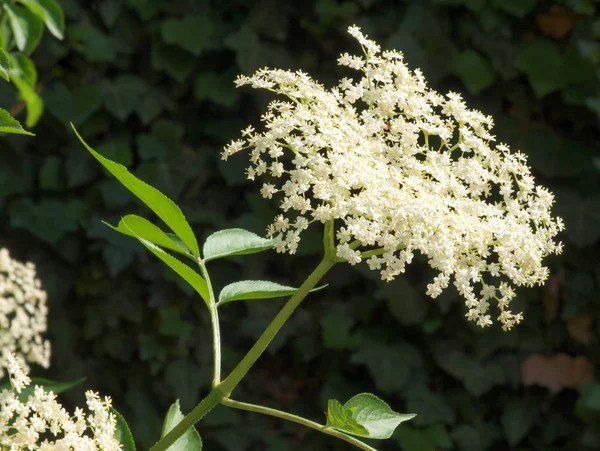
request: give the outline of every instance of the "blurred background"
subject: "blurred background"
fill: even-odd
[[[600,316],[600,131],[600,4],[595,0],[319,0],[315,1],[60,0],[68,22],[63,42],[46,35],[33,56],[39,71],[37,87],[46,107],[33,137],[5,137],[0,154],[0,245],[10,248],[13,257],[35,262],[49,297],[52,364],[47,372],[35,367],[33,374],[63,381],[87,376],[85,386],[110,395],[131,426],[140,448],[145,450],[159,437],[163,415],[176,397],[187,412],[210,388],[211,370],[210,320],[198,297],[137,243],[104,227],[102,220],[115,224],[124,213],[149,213],[83,149],[67,124],[72,121],[89,144],[177,201],[201,239],[217,229],[240,226],[262,235],[276,211],[243,176],[247,158],[241,154],[224,164],[219,150],[249,124],[257,125],[269,94],[233,87],[234,76],[265,66],[303,70],[329,86],[351,73],[335,66],[338,53],[360,51],[344,30],[354,23],[385,47],[403,51],[410,68],[420,67],[433,89],[460,92],[471,106],[495,117],[497,139],[527,154],[537,180],[556,192],[556,211],[566,222],[564,255],[547,261],[553,272],[545,288],[520,289],[514,310],[524,310],[525,321],[508,334],[496,326],[482,330],[464,320],[465,306],[452,290],[433,302],[423,294],[434,273],[418,258],[404,277],[386,285],[364,266],[338,265],[328,277],[329,287],[307,299],[235,392],[236,399],[260,403],[323,421],[327,398],[345,400],[359,392],[371,392],[386,400],[396,411],[419,415],[398,428],[391,439],[372,445],[382,450],[426,451],[439,450],[600,450],[599,320]],[[346,450],[350,445],[279,420],[217,408],[198,425],[207,450]],[[266,278],[288,285],[300,284],[320,259],[321,232],[317,227],[304,236],[299,253],[292,257],[266,253],[211,263],[213,282],[219,287],[238,279]],[[281,300],[227,304],[221,311],[225,371],[234,367],[281,306]],[[22,119],[23,104],[11,84],[0,82],[0,104]],[[64,393],[67,404],[82,404],[83,388]]]

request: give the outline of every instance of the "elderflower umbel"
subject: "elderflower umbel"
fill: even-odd
[[[383,50],[356,27],[347,30],[362,46],[363,56],[341,55],[338,64],[360,71],[359,79],[343,78],[337,87],[328,90],[304,73],[264,68],[251,77],[239,76],[236,86],[248,85],[281,94],[288,99],[272,101],[262,119],[265,126],[263,133],[246,128],[242,138],[224,147],[223,158],[245,149],[250,149],[249,179],[265,173],[268,178],[260,193],[266,198],[280,198],[281,213],[269,227],[268,235],[284,234],[276,250],[293,253],[298,245],[301,229],[313,222],[336,221],[337,255],[355,265],[362,260],[364,251],[371,250],[367,264],[388,281],[403,273],[417,251],[426,256],[431,267],[440,272],[428,286],[427,294],[435,298],[452,282],[466,301],[468,318],[483,327],[492,323],[488,310],[491,299],[496,301],[500,311],[498,319],[506,330],[522,320],[522,316],[509,311],[509,303],[515,295],[512,286],[541,284],[548,277],[548,269],[541,264],[544,256],[561,251],[561,244],[552,240],[564,226],[560,218],[552,218],[550,210],[555,198],[547,189],[535,185],[523,153],[511,152],[505,144],[493,144],[492,118],[467,108],[457,93],[442,95],[428,88],[420,70],[411,72],[403,62],[402,53]]]
[[[0,449],[39,451],[121,451],[121,445],[115,437],[116,419],[111,410],[111,400],[107,397],[103,398],[91,391],[85,392],[89,413],[85,414],[82,409],[76,409],[74,415],[69,414],[57,401],[53,392],[46,392],[41,386],[36,386],[26,400],[21,399],[18,394],[30,384],[29,378],[23,371],[13,355],[5,352],[5,361],[11,380],[16,392],[4,389],[0,391]]]
[[[12,259],[7,249],[0,249],[0,349],[16,354],[18,362],[25,370],[29,371],[28,363],[36,363],[48,368],[50,356],[50,345],[48,341],[43,339],[42,334],[47,330],[47,318],[46,293],[41,287],[41,283],[36,277],[35,266],[31,263],[24,264]],[[0,379],[4,374],[4,368],[6,364],[5,353],[0,355]]]

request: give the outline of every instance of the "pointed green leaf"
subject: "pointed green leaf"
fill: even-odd
[[[160,217],[171,229],[186,245],[195,257],[199,258],[199,248],[195,236],[184,215],[176,204],[158,190],[142,181],[130,173],[125,166],[114,162],[104,157],[87,145],[87,144],[78,133],[74,126],[72,125],[76,135],[91,154],[129,190],[134,194]]]
[[[226,286],[220,291],[218,305],[238,300],[265,299],[282,297],[292,295],[298,291],[298,288],[281,285],[270,281],[249,280],[232,283]],[[323,289],[326,285],[311,289],[312,292]]]
[[[34,134],[23,129],[20,123],[10,115],[8,111],[0,108],[0,132],[4,133],[8,133],[28,135],[34,136]]]
[[[121,451],[136,451],[135,444],[132,434],[128,425],[126,421],[122,415],[115,409],[111,407],[110,412],[115,416],[116,420],[116,424],[115,437],[122,446]]]
[[[156,245],[193,258],[190,252],[185,248],[183,243],[177,242],[159,228],[144,218],[136,215],[126,215],[119,223],[117,227],[115,227],[107,223],[104,223],[114,230],[123,234],[137,238],[142,238]],[[127,226],[122,222],[125,218],[128,224],[133,225],[134,228],[138,236],[136,237]]]
[[[26,126],[30,128],[36,125],[42,115],[43,109],[43,102],[40,96],[35,91],[32,86],[17,76],[13,75],[12,80],[13,83],[17,88],[21,96],[27,107]]]
[[[3,6],[7,13],[11,29],[17,46],[20,51],[28,55],[33,51],[38,44],[43,34],[43,22],[38,16],[23,6],[4,3]]]
[[[375,439],[385,439],[391,437],[395,429],[400,423],[414,418],[417,414],[400,414],[394,411],[382,400],[371,394],[365,393],[355,396],[342,406],[338,401],[332,400],[328,401],[327,426],[352,435]]]
[[[9,72],[12,66],[10,59],[6,52],[2,49],[0,47],[0,76],[6,80],[6,81],[10,81]]]
[[[63,39],[65,24],[64,14],[60,5],[54,0],[19,0],[19,2],[23,4],[33,13],[42,19],[49,31],[58,39]]]
[[[210,302],[210,298],[206,281],[197,273],[188,266],[166,252],[151,242],[141,237],[145,230],[144,227],[140,228],[140,223],[125,216],[121,221],[124,227],[129,228],[131,235],[138,239],[143,245],[178,274],[195,289],[208,305]]]
[[[202,441],[200,436],[195,427],[191,427],[172,445],[166,451],[202,451]],[[177,400],[169,409],[165,418],[161,435],[161,439],[178,424],[180,423],[184,416],[181,412],[179,404],[179,400]]]
[[[235,228],[218,231],[209,236],[203,246],[204,257],[206,261],[222,257],[233,255],[240,255],[256,253],[264,251],[273,248],[277,239],[266,239],[244,229]]]
[[[58,382],[43,378],[31,378],[31,383],[18,394],[21,401],[26,401],[33,393],[36,386],[43,387],[46,392],[52,392],[55,394],[59,394],[68,390],[84,382],[87,378],[81,378],[75,381],[63,382]],[[10,390],[11,388],[10,382],[7,382],[0,385],[0,391],[4,389]]]

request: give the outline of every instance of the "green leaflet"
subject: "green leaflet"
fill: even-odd
[[[195,427],[191,427],[172,445],[166,451],[202,451],[202,441],[200,436]],[[177,400],[170,407],[165,418],[161,435],[161,439],[169,432],[178,424],[179,424],[184,417],[180,409],[179,400]]]
[[[147,184],[130,173],[125,166],[114,162],[104,157],[90,147],[78,133],[74,126],[72,125],[76,135],[91,154],[128,189],[134,194],[162,219],[171,229],[186,245],[191,251],[194,256],[198,258],[200,254],[198,245],[194,234],[185,217],[177,205],[167,197],[155,188]]]
[[[34,136],[34,134],[23,129],[20,123],[15,119],[5,110],[0,108],[0,132],[4,133],[8,133],[28,135]]]
[[[29,10],[43,21],[52,35],[59,39],[63,39],[65,24],[64,14],[60,5],[54,0],[17,0],[21,3],[26,6]]]
[[[243,255],[261,252],[273,248],[277,239],[266,239],[246,230],[238,228],[222,230],[214,233],[207,238],[204,244],[203,249],[204,259],[207,261],[227,256],[236,255]]]
[[[130,230],[131,234],[137,238],[143,245],[172,269],[194,288],[209,306],[210,298],[206,281],[197,273],[188,266],[178,260],[151,242],[141,237],[137,230],[143,235],[145,229],[140,226],[140,222],[136,220],[132,220],[126,217],[122,219],[121,223]]]
[[[385,439],[390,437],[398,425],[403,422],[414,418],[417,414],[400,414],[394,411],[383,401],[372,394],[363,393],[353,397],[342,406],[337,400],[329,400],[328,404],[327,421],[327,426],[352,435],[375,439]]]
[[[218,305],[238,300],[265,299],[282,297],[292,295],[298,291],[298,288],[281,285],[270,281],[249,280],[232,283],[224,287],[221,291],[219,295]],[[327,285],[314,288],[311,292],[319,290]]]
[[[0,76],[6,80],[6,81],[10,81],[9,72],[11,70],[12,66],[10,59],[8,55],[4,50],[0,48]]]
[[[38,16],[25,7],[18,5],[13,5],[5,2],[3,6],[6,11],[16,44],[18,49],[28,56],[37,46],[43,34],[43,22]]]
[[[125,235],[146,240],[156,245],[184,255],[193,259],[193,256],[187,247],[174,235],[170,236],[164,232],[159,228],[144,218],[136,215],[126,215],[119,223],[117,228],[105,222],[104,223],[113,229]],[[131,230],[124,222],[125,221],[136,230],[134,235]]]
[[[122,415],[118,411],[111,407],[111,412],[116,418],[116,426],[115,437],[123,446],[121,451],[136,451],[135,444],[132,434],[128,425],[126,421]]]

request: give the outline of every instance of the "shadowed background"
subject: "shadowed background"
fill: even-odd
[[[359,392],[371,392],[386,400],[397,412],[419,413],[415,419],[400,426],[390,440],[372,445],[382,450],[591,450],[600,448],[600,386],[594,382],[599,362],[600,200],[599,113],[600,16],[594,0],[423,0],[419,1],[333,0],[306,1],[60,0],[67,17],[66,38],[61,42],[46,36],[34,55],[45,112],[32,137],[6,137],[0,157],[0,241],[16,258],[33,260],[49,294],[52,367],[32,374],[65,381],[87,376],[86,386],[110,395],[129,423],[142,450],[157,440],[166,408],[178,397],[185,412],[208,390],[211,378],[210,321],[200,299],[135,241],[119,235],[100,223],[101,219],[115,224],[127,212],[148,216],[148,211],[102,169],[76,140],[68,124],[71,120],[90,144],[107,157],[127,165],[139,177],[163,191],[181,206],[200,239],[218,229],[240,226],[262,235],[276,208],[258,196],[259,184],[245,181],[243,154],[222,163],[219,150],[250,123],[259,126],[259,116],[271,95],[232,86],[236,73],[250,74],[261,66],[302,69],[329,86],[352,72],[335,66],[339,52],[359,53],[359,48],[344,30],[354,23],[384,47],[401,50],[411,68],[421,67],[432,88],[462,93],[469,105],[495,117],[497,139],[528,154],[537,180],[557,193],[556,211],[566,222],[564,255],[547,260],[553,272],[545,288],[520,290],[513,310],[524,310],[525,321],[508,334],[495,325],[483,331],[464,320],[466,308],[453,290],[433,302],[423,294],[434,273],[417,257],[403,278],[386,284],[364,266],[338,265],[328,278],[329,289],[310,295],[235,392],[236,399],[256,402],[323,421],[327,398],[345,400]],[[217,408],[198,425],[208,450],[344,450],[350,445],[278,420]],[[296,257],[266,253],[211,263],[213,281],[218,288],[233,280],[265,278],[288,285],[300,284],[320,259],[321,230],[307,231]],[[236,364],[282,305],[280,300],[228,304],[221,309],[225,373]],[[18,115],[23,108],[11,84],[0,83],[0,104]],[[82,403],[82,388],[64,394],[68,402]]]

